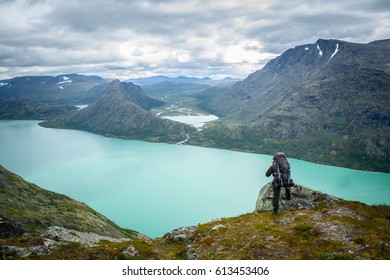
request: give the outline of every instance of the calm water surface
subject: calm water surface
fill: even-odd
[[[43,128],[37,125],[38,121],[0,121],[0,164],[28,180],[44,188],[64,194],[87,204],[121,226],[139,231],[153,237],[160,236],[177,227],[197,224],[221,217],[233,216],[253,211],[259,190],[269,179],[264,174],[271,162],[271,156],[244,153],[182,145],[174,145],[114,139],[104,137],[81,131]],[[372,204],[385,203],[390,205],[390,174],[366,172],[309,163],[298,160],[290,159],[293,179],[302,184],[336,196]]]

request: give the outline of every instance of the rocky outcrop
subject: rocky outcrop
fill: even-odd
[[[58,246],[70,243],[78,243],[83,246],[93,246],[103,240],[116,243],[119,242],[123,242],[133,240],[128,238],[112,238],[114,237],[100,235],[92,232],[83,232],[58,226],[50,226],[44,233],[40,235],[42,241],[40,245],[36,245],[23,247],[18,246],[6,245],[0,246],[1,255],[8,256],[16,255],[25,258],[31,255],[40,256],[49,254]],[[123,255],[135,257],[138,252],[132,246],[124,250]],[[26,234],[24,238],[29,237]]]
[[[295,184],[295,186],[290,188],[291,192],[291,200],[286,200],[285,192],[285,188],[282,188],[281,191],[279,203],[279,211],[285,211],[301,209],[313,209],[318,206],[320,202],[330,203],[339,201],[342,199],[337,198],[303,186],[299,184]],[[272,205],[273,193],[272,183],[270,182],[263,186],[260,191],[257,199],[256,204],[255,211],[272,211],[273,207]]]
[[[114,237],[100,235],[92,232],[83,232],[62,227],[58,226],[51,226],[41,235],[42,237],[53,240],[57,242],[65,243],[74,242],[79,243],[85,245],[91,245],[99,242],[102,240],[106,240],[112,242],[120,242],[132,240],[128,238],[112,238]]]
[[[182,241],[187,242],[195,238],[196,226],[186,226],[188,227],[183,227],[175,229],[171,231],[164,235],[164,238],[167,238],[168,240],[177,242],[178,241]]]
[[[0,246],[0,250],[1,254],[5,256],[5,255],[9,256],[10,255],[17,255],[24,258],[29,256],[32,255],[36,255],[38,256],[43,255],[47,255],[51,252],[49,248],[45,246],[33,246],[26,248],[21,247],[17,246],[13,246],[3,245],[5,246]]]
[[[195,226],[187,226],[185,227],[181,227],[173,230],[164,235],[164,239],[168,241],[166,242],[173,243],[182,243],[186,244],[186,259],[189,260],[194,260],[198,259],[199,255],[196,252],[193,244],[196,237],[196,233],[197,227]]]

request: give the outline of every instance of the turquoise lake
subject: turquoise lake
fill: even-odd
[[[84,202],[121,226],[139,231],[151,237],[158,237],[177,227],[194,225],[223,217],[235,216],[253,211],[260,188],[270,180],[264,174],[272,160],[272,156],[244,153],[183,145],[175,145],[108,138],[81,131],[43,128],[38,125],[38,121],[0,121],[0,165],[30,181],[46,189],[67,195],[74,199]],[[316,164],[294,159],[289,159],[292,166],[292,177],[296,182],[332,195],[369,204],[390,203],[390,174],[359,171]]]

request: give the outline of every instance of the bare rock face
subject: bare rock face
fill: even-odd
[[[94,244],[100,242],[100,240],[107,240],[111,242],[120,242],[132,240],[127,238],[115,238],[107,236],[103,236],[95,233],[89,232],[82,232],[75,230],[73,230],[58,226],[50,226],[42,236],[58,242],[68,243],[71,242],[76,242],[81,244],[88,245]]]
[[[285,188],[281,189],[279,204],[279,211],[286,211],[300,209],[312,209],[318,206],[321,201],[328,204],[334,202],[342,200],[337,198],[303,186],[299,184],[295,184],[295,186],[290,188],[291,190],[291,200],[286,200],[285,192]],[[273,207],[272,205],[273,193],[272,183],[270,182],[263,186],[260,191],[256,202],[256,206],[255,211],[272,211]]]

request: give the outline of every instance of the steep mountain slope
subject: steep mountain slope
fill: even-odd
[[[11,98],[34,100],[39,102],[53,104],[88,104],[97,98],[96,91],[88,91],[94,87],[106,83],[105,80],[97,76],[89,76],[74,74],[54,76],[27,76],[14,78],[0,81],[0,101]]]
[[[37,234],[41,233],[51,226],[61,226],[67,228],[85,232],[91,232],[106,236],[117,237],[139,238],[144,236],[137,232],[121,228],[83,203],[73,200],[67,196],[55,193],[41,188],[22,179],[22,178],[0,166],[0,226],[1,238],[15,236],[19,236],[24,233]]]
[[[314,44],[303,45],[288,50],[278,57],[272,60],[263,68],[252,74],[245,80],[236,84],[229,90],[216,94],[202,105],[207,109],[222,117],[225,125],[210,130],[207,137],[217,141],[222,138],[231,139],[231,146],[236,144],[236,148],[272,153],[280,149],[287,149],[295,157],[330,164],[348,166],[353,162],[353,167],[358,168],[390,171],[390,144],[390,40],[377,41],[366,44],[358,44],[335,40],[319,40]],[[381,165],[374,162],[379,158],[387,162]]]
[[[253,121],[266,114],[275,104],[279,104],[283,99],[302,94],[307,95],[314,89],[324,91],[324,87],[328,85],[327,92],[321,92],[320,99],[328,98],[330,94],[339,99],[347,101],[362,95],[371,95],[388,93],[390,85],[389,77],[390,73],[390,40],[379,41],[366,44],[357,44],[334,40],[319,40],[314,44],[303,45],[288,50],[278,57],[272,60],[263,68],[250,75],[243,82],[239,82],[230,90],[213,99],[207,105],[221,115],[240,121]],[[300,103],[317,103],[314,98],[300,99]]]
[[[94,102],[87,107],[64,117],[51,120],[47,122],[41,123],[42,127],[69,128],[84,130],[103,135],[113,137],[133,139],[142,139],[150,141],[157,141],[175,143],[186,139],[188,133],[195,129],[179,123],[156,117],[147,111],[150,107],[161,105],[161,102],[147,97],[143,93],[141,88],[130,83],[122,83],[115,79],[111,84]]]

